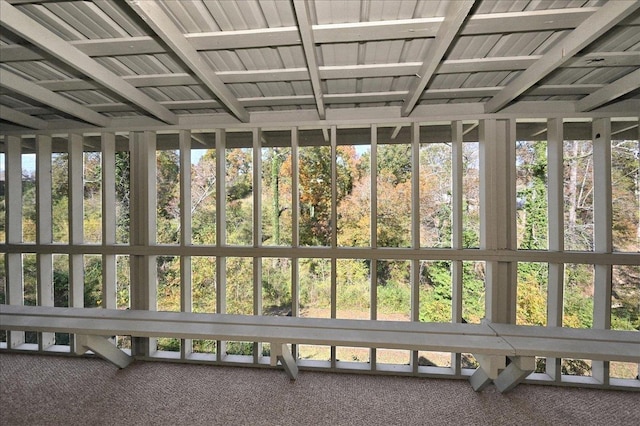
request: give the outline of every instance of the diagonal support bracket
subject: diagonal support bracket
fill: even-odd
[[[530,374],[535,370],[535,357],[521,356],[514,357],[510,357],[511,362],[504,371],[502,371],[494,382],[497,389],[502,393],[508,392],[516,386]]]
[[[506,366],[506,357],[502,356],[480,355],[474,355],[480,365],[469,379],[471,385],[474,390],[478,392],[484,389],[493,382],[498,390],[502,393],[508,392],[515,387],[530,374],[535,370],[535,357],[519,356],[509,357],[511,363]]]
[[[506,367],[506,358],[503,356],[499,356],[479,354],[474,354],[474,357],[480,365],[469,379],[472,388],[476,391],[480,392],[499,376],[499,372]]]
[[[87,350],[91,350],[96,354],[120,368],[126,368],[134,359],[119,349],[104,336],[90,335],[76,335],[76,348],[75,350],[76,354],[80,355],[84,354]]]
[[[275,342],[271,342],[271,352],[270,357],[272,366],[276,366],[279,360],[283,367],[284,367],[285,371],[291,380],[296,380],[298,373],[298,367],[295,360],[292,355],[290,347],[285,343]]]

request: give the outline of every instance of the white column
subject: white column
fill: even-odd
[[[131,190],[130,213],[131,218],[130,237],[131,245],[144,249],[156,244],[156,207],[157,203],[156,182],[156,133],[148,132],[130,132],[131,172]],[[131,308],[135,310],[144,310],[155,311],[157,307],[157,287],[156,256],[146,255],[131,255]],[[152,356],[157,349],[157,339],[132,338],[132,354],[138,356]]]
[[[548,205],[548,232],[549,252],[564,252],[564,179],[563,156],[563,122],[561,118],[548,119],[547,128]],[[564,263],[549,263],[549,270],[547,304],[547,327],[561,327],[563,323]],[[561,358],[546,358],[546,373],[556,381],[561,381]]]
[[[420,247],[420,169],[419,165],[420,159],[420,123],[414,122],[411,127],[412,136],[411,143],[411,248],[418,251]],[[420,265],[421,261],[418,259],[412,259],[410,268],[411,288],[411,321],[419,322],[419,305]],[[419,355],[418,351],[411,351],[411,365],[414,373],[418,373],[418,365]]]
[[[609,117],[593,120],[592,128],[594,179],[594,251],[598,253],[612,253],[612,198],[611,175],[611,125]],[[612,265],[597,264],[595,267],[593,329],[610,329],[611,321],[612,273]],[[592,374],[594,378],[605,385],[609,383],[609,362],[599,361],[592,361]]]
[[[515,246],[515,137],[515,122],[511,120],[481,120],[480,128],[480,248],[487,250],[513,250]],[[499,323],[515,323],[516,269],[515,262],[486,261],[486,293],[485,316],[488,321]]]
[[[21,138],[16,136],[6,136],[5,141],[5,190],[6,222],[6,244],[20,244],[22,239],[22,167]],[[23,267],[22,262],[22,253],[6,253],[5,257],[6,277],[6,303],[12,305],[24,305]],[[23,331],[7,331],[7,348],[15,348],[25,343],[25,335]]]
[[[252,177],[253,181],[253,248],[259,248],[262,244],[262,155],[261,138],[262,136],[260,128],[254,128],[252,132],[252,140],[253,152],[252,159],[253,173]],[[253,315],[262,315],[262,258],[254,255],[253,260]],[[254,363],[258,364],[262,351],[262,342],[253,342],[253,353]]]
[[[216,132],[216,242],[218,247],[222,247],[226,246],[226,187],[225,183],[226,179],[226,131],[219,128]],[[216,312],[222,314],[226,313],[226,257],[218,255],[216,263],[216,286],[217,284]],[[222,341],[217,341],[216,348],[217,361],[222,361],[226,351],[226,342]]]
[[[370,200],[370,245],[373,250],[377,248],[377,214],[378,209],[377,196],[377,127],[374,123],[371,127],[370,142]],[[370,316],[371,320],[377,320],[377,275],[378,259],[370,259],[370,269],[371,281],[370,286],[371,308]],[[377,349],[373,347],[370,351],[370,364],[371,370],[376,370],[377,366]]]
[[[83,221],[84,217],[84,207],[83,202],[84,198],[83,167],[84,160],[83,155],[83,136],[78,134],[70,134],[68,140],[68,156],[69,168],[68,172],[69,186],[69,244],[72,246],[78,246],[84,243]],[[69,307],[84,307],[84,267],[82,254],[69,254]]]
[[[103,247],[109,247],[114,245],[116,241],[116,214],[115,207],[116,203],[115,158],[115,133],[102,133],[101,138],[102,182],[102,243]],[[116,309],[116,254],[102,254],[102,307],[106,309]]]
[[[191,245],[192,237],[191,192],[191,134],[189,130],[183,130],[179,131],[180,179],[180,243],[181,247],[186,247]],[[184,255],[180,257],[180,278],[181,287],[180,291],[181,307],[181,312],[192,312],[192,271],[191,256]],[[181,358],[185,359],[191,355],[193,346],[192,339],[181,339]]]
[[[463,123],[460,121],[455,121],[451,123],[452,139],[452,169],[451,173],[452,183],[452,249],[460,251],[463,247],[463,134]],[[463,265],[461,260],[452,261],[452,322],[457,323],[462,323]],[[456,375],[461,374],[461,354],[452,354],[451,364]]]
[[[51,244],[53,239],[52,228],[52,143],[51,136],[36,135],[36,203],[37,227],[36,244],[39,246]],[[49,252],[37,253],[37,297],[39,306],[54,306],[53,275],[53,255]],[[55,333],[43,333],[38,333],[39,350],[45,350],[55,343]]]
[[[330,130],[330,142],[331,180],[331,215],[330,219],[331,229],[331,241],[330,243],[332,251],[336,249],[337,245],[337,198],[338,194],[337,185],[337,129],[334,124]],[[331,258],[331,318],[337,318],[337,263],[335,251]],[[331,367],[336,368],[336,346],[331,346]]]

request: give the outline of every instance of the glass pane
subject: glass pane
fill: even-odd
[[[357,259],[338,259],[336,262],[336,317],[344,319],[370,319],[370,283],[369,262]]]
[[[156,258],[157,266],[157,311],[181,312],[181,298],[180,256],[159,256]]]
[[[639,290],[640,276],[640,266],[628,265],[614,265],[612,269],[612,283],[611,328],[618,330],[636,330],[640,331],[640,294]]]
[[[28,243],[36,243],[36,202],[35,167],[35,154],[22,154],[22,228],[23,242]]]
[[[180,239],[180,152],[177,150],[164,150],[156,152],[156,175],[157,195],[156,199],[157,227],[156,237],[159,244],[178,244]]]
[[[215,149],[199,149],[191,151],[192,170],[191,181],[191,196],[192,232],[191,240],[193,244],[199,244],[212,245],[216,244],[216,184],[217,180],[216,169],[216,153]]]
[[[447,248],[451,247],[452,237],[452,182],[451,145],[443,143],[421,144],[420,153],[420,229],[421,247],[440,247]]]
[[[583,141],[573,140],[564,142],[564,188],[565,206],[564,210],[565,216],[565,250],[593,251],[593,145],[591,141]]]
[[[226,314],[233,314],[251,315],[254,313],[253,304],[253,259],[245,257],[230,257],[226,259]]]
[[[83,175],[84,187],[84,242],[87,243],[99,244],[102,240],[102,181],[101,152],[84,152],[84,171]]]
[[[299,177],[300,207],[299,226],[300,244],[306,246],[330,246],[332,232],[331,225],[331,201],[332,197],[331,182],[331,151],[329,146],[314,146],[312,147],[300,147],[299,152]]]
[[[217,265],[216,258],[212,256],[205,257],[203,256],[194,256],[191,258],[192,270],[192,311],[196,313],[217,313]]]
[[[516,323],[520,325],[530,325],[547,326],[547,297],[548,267],[548,263],[519,262],[517,274],[517,298]]]
[[[614,251],[640,252],[640,142],[636,140],[628,140],[624,141],[612,141],[612,160],[611,166],[612,180],[612,200],[613,204],[612,237]]]
[[[300,317],[325,318],[331,318],[331,263],[329,259],[317,259],[299,259],[300,295]]]
[[[84,265],[84,307],[88,308],[101,307],[103,294],[102,289],[102,263],[101,256],[97,255],[83,255]]]
[[[463,261],[463,279],[462,314],[463,322],[472,323],[480,323],[481,319],[485,317],[485,288],[484,284],[485,274],[485,262],[467,261]]]
[[[411,145],[407,143],[399,144],[384,144],[385,140],[390,140],[390,135],[387,128],[378,129],[377,178],[377,241],[378,247],[411,247],[412,239],[411,216]]]
[[[591,328],[593,323],[593,306],[594,284],[594,269],[593,265],[576,264],[565,264],[564,301],[564,305],[563,326],[574,328]]]
[[[404,321],[410,321],[411,317],[411,282],[410,277],[411,261],[389,260],[381,260],[377,262],[377,320]]]
[[[479,142],[463,143],[463,244],[463,248],[478,248],[480,244],[480,182],[479,159]]]
[[[129,227],[130,223],[130,210],[129,206],[130,196],[130,156],[129,152],[123,151],[117,151],[115,157],[115,166],[116,174],[115,178],[116,206],[116,243],[125,244],[129,244],[130,231]]]
[[[226,243],[230,245],[253,245],[253,180],[252,150],[248,148],[226,149],[226,190],[227,194],[226,205]],[[251,134],[243,134],[246,138],[251,138]]]
[[[262,258],[262,311],[263,315],[292,316],[291,282],[291,259],[281,258]]]
[[[420,261],[420,272],[419,270],[420,281],[419,290],[420,311],[419,315],[420,321],[429,322],[451,322],[452,318],[452,294],[451,265],[451,261]]]
[[[68,178],[68,153],[54,153],[52,157],[52,232],[53,242],[68,243],[69,239],[69,214],[68,199],[69,195]]]
[[[290,132],[264,132],[263,137],[267,143],[279,145],[275,147],[262,148],[262,244],[268,246],[291,245],[292,227],[291,229],[292,208],[291,148],[285,145],[290,145]]]
[[[518,249],[548,249],[547,229],[547,145],[546,141],[517,141],[516,146],[516,183],[517,233]]]

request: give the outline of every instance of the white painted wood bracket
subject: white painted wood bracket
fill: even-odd
[[[510,357],[511,362],[506,369],[502,371],[494,381],[496,388],[502,393],[508,392],[516,386],[530,374],[535,370],[535,357],[527,356],[521,357]]]
[[[108,338],[103,336],[89,335],[76,335],[76,346],[75,353],[82,356],[87,350],[91,350],[96,354],[120,368],[126,368],[133,360],[133,358],[125,353],[110,342]]]
[[[296,380],[298,373],[298,367],[295,360],[292,355],[291,350],[288,344],[279,342],[271,342],[271,352],[270,357],[272,366],[276,366],[279,360],[283,367],[285,371],[291,380]]]

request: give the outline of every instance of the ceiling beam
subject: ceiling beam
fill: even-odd
[[[580,100],[576,104],[576,110],[581,112],[592,110],[637,89],[640,87],[640,69],[636,69],[636,70],[615,81]]]
[[[40,130],[43,130],[47,128],[48,124],[46,121],[40,119],[5,106],[0,105],[0,119],[14,123],[24,127]]]
[[[304,53],[315,99],[319,116],[321,119],[325,119],[325,109],[319,73],[318,62],[316,56],[316,50],[313,31],[312,30],[310,12],[306,0],[293,0],[296,18],[301,39]]]
[[[404,98],[402,109],[402,115],[407,116],[412,112],[422,93],[431,80],[440,62],[450,47],[453,40],[457,35],[470,12],[476,0],[455,1],[451,2],[444,19],[438,30],[435,40],[431,44],[425,56],[425,59],[416,77],[410,86],[408,95]]]
[[[576,8],[471,15],[459,35],[463,36],[497,34],[516,32],[550,31],[575,28],[598,8],[584,7]],[[340,43],[423,38],[435,37],[444,17],[399,20],[313,25],[312,29],[315,43]],[[197,51],[209,51],[297,45],[301,42],[297,27],[281,27],[246,30],[193,33],[184,35]],[[165,49],[163,45],[149,36],[134,36],[117,38],[69,41],[69,43],[90,57],[165,53]],[[0,50],[4,62],[35,60],[43,60],[43,56],[25,46],[18,45],[0,46]]]
[[[239,102],[236,97],[215,73],[204,57],[199,54],[168,15],[163,11],[159,3],[147,1],[126,0],[131,7],[153,30],[169,47],[197,76],[213,93],[241,122],[249,122],[249,114]]]
[[[618,23],[640,8],[640,2],[633,0],[608,1],[597,11],[590,16],[574,30],[555,45],[537,61],[513,80],[497,95],[485,104],[485,112],[490,113],[499,111],[543,78],[563,64],[581,50],[597,39]]]
[[[67,65],[81,72],[110,90],[136,105],[148,113],[169,124],[176,124],[178,120],[177,116],[100,64],[16,8],[5,1],[0,0],[0,24],[11,31],[42,49]]]
[[[377,103],[390,102],[401,102],[406,96],[408,91],[390,91],[388,92],[374,92],[331,94],[324,95],[324,103],[329,104]],[[462,88],[448,89],[429,89],[424,91],[420,100],[442,100],[492,97],[505,87],[497,86],[495,87]],[[289,96],[255,97],[239,98],[238,101],[245,107],[260,107],[302,105],[315,105],[315,99],[313,95],[295,95]],[[600,84],[585,84],[569,85],[543,85],[535,87],[528,94],[532,96],[564,96],[589,95],[604,86]],[[183,109],[187,110],[214,109],[223,108],[217,100],[199,100],[161,101],[160,104],[171,110]],[[107,113],[132,111],[132,106],[124,103],[109,103],[105,104],[89,104],[85,107],[97,112]],[[19,108],[19,112],[32,115],[47,114],[42,108],[34,107]]]
[[[97,126],[108,127],[111,121],[110,119],[102,115],[72,101],[62,96],[43,88],[4,69],[0,69],[0,86],[26,97],[46,105]]]

